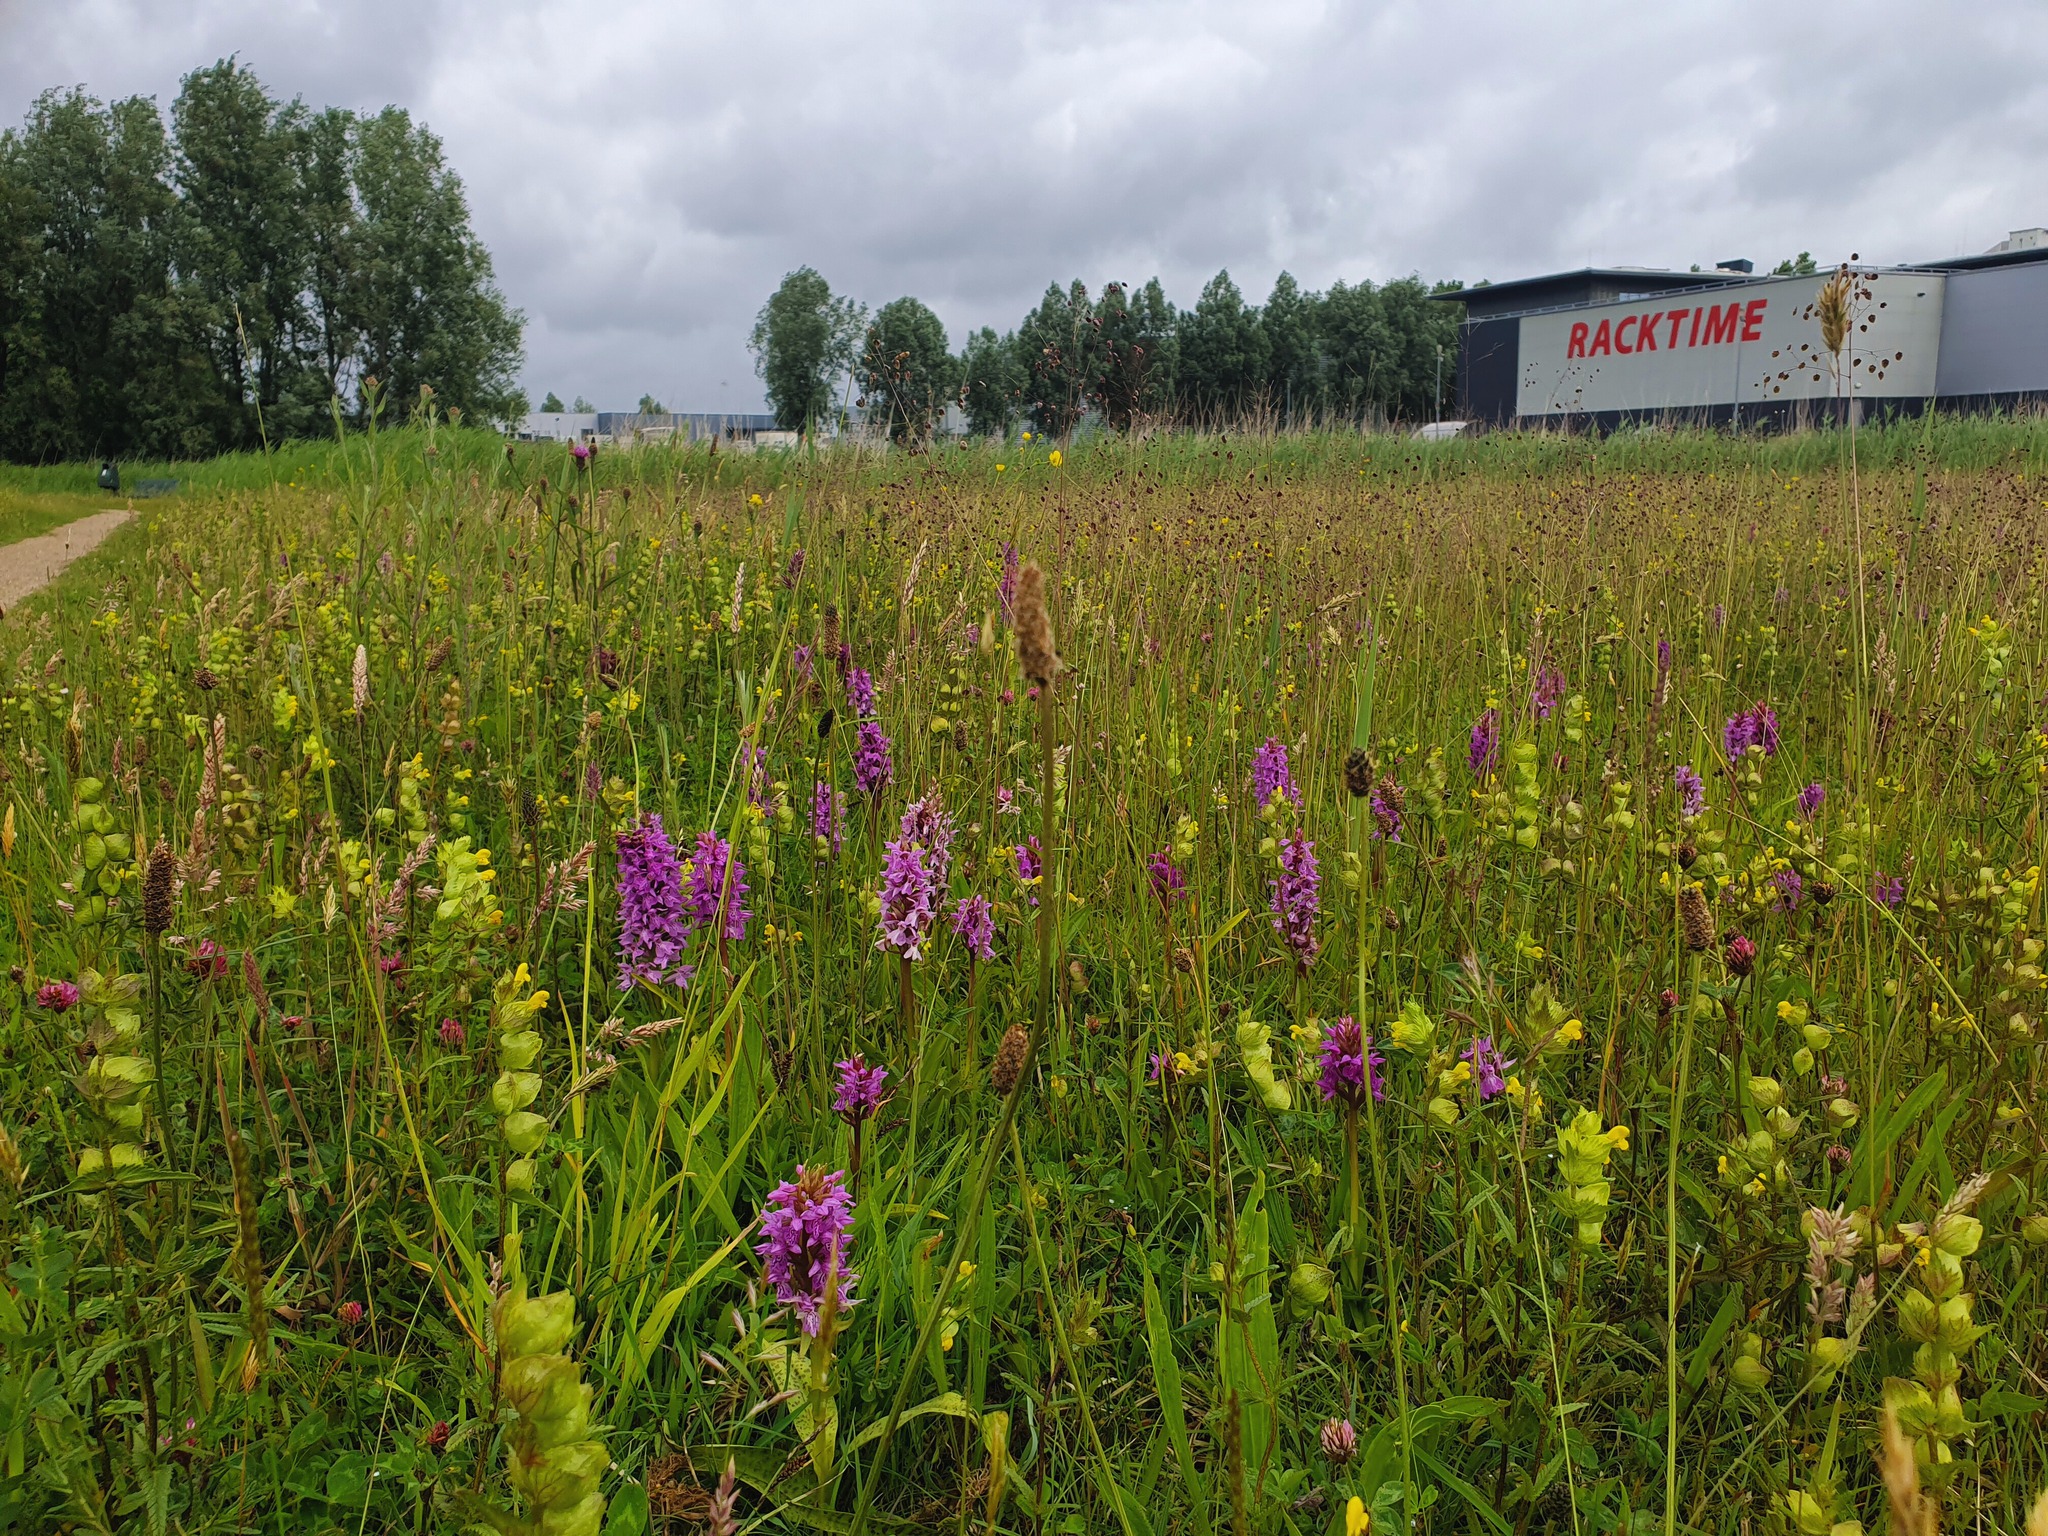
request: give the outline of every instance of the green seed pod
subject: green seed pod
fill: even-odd
[[[540,1524],[541,1536],[599,1536],[606,1502],[601,1494],[593,1492],[569,1509],[544,1511]]]
[[[572,1508],[594,1491],[610,1460],[605,1446],[601,1441],[585,1440],[552,1448],[531,1461],[515,1457],[508,1462],[508,1479],[515,1489],[544,1510]]]
[[[98,871],[106,861],[107,851],[104,838],[96,833],[91,833],[84,838],[82,844],[82,862],[85,870],[90,873]]]
[[[1736,1359],[1730,1368],[1730,1379],[1733,1386],[1744,1392],[1760,1392],[1768,1386],[1772,1376],[1771,1370],[1759,1360],[1744,1355]]]
[[[575,1305],[573,1293],[562,1291],[539,1297],[516,1299],[509,1293],[499,1302],[497,1326],[500,1353],[510,1357],[557,1354],[565,1349],[575,1329]]]
[[[537,1150],[546,1137],[547,1123],[543,1117],[528,1111],[520,1111],[508,1115],[503,1122],[507,1143],[515,1153],[523,1157]]]
[[[1289,1278],[1288,1287],[1290,1299],[1299,1307],[1305,1310],[1321,1307],[1327,1302],[1332,1290],[1335,1276],[1333,1270],[1313,1262],[1305,1261],[1296,1265]]]
[[[541,1080],[537,1074],[523,1071],[501,1073],[491,1089],[491,1101],[494,1109],[502,1116],[509,1116],[531,1104],[539,1092]]]
[[[1786,1511],[1801,1536],[1829,1536],[1832,1526],[1831,1511],[1803,1489],[1794,1488],[1784,1495]]]
[[[76,786],[77,798],[82,806],[96,803],[104,791],[104,782],[96,777],[87,777],[78,781]]]
[[[1932,1298],[1918,1290],[1907,1289],[1902,1294],[1898,1304],[1899,1324],[1902,1333],[1910,1339],[1924,1343],[1935,1336],[1939,1321],[1937,1305]]]
[[[105,850],[110,859],[125,862],[132,858],[132,840],[127,833],[111,832],[104,837]]]
[[[1952,1351],[1963,1351],[1971,1347],[1986,1330],[1972,1323],[1972,1299],[1967,1293],[1948,1298],[1940,1304],[1934,1338],[1939,1344]]]
[[[1832,1373],[1848,1362],[1854,1355],[1855,1349],[1846,1338],[1823,1336],[1815,1342],[1811,1358],[1817,1373]]]
[[[518,1031],[502,1037],[499,1043],[499,1056],[501,1067],[510,1071],[522,1071],[530,1066],[538,1056],[542,1047],[542,1037],[535,1031]]]
[[[1765,1076],[1751,1076],[1748,1081],[1750,1095],[1760,1111],[1768,1112],[1779,1107],[1783,1099],[1783,1088],[1776,1078]]]
[[[506,1356],[501,1350],[500,1385],[506,1399],[522,1418],[535,1417],[551,1383],[564,1376],[573,1386],[578,1368],[563,1354],[540,1354],[521,1356]]]
[[[1938,1221],[1929,1234],[1939,1252],[1958,1258],[1970,1256],[1976,1252],[1981,1241],[1983,1229],[1980,1220],[1966,1214],[1951,1214]]]
[[[519,1158],[506,1166],[504,1173],[505,1184],[508,1191],[515,1193],[528,1193],[533,1189],[538,1167],[532,1158]]]
[[[2036,1212],[2025,1217],[2021,1223],[2020,1232],[2023,1240],[2033,1245],[2048,1245],[2048,1213]]]

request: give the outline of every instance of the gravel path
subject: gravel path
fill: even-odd
[[[136,514],[131,510],[114,509],[83,516],[51,532],[0,546],[0,610],[10,608],[54,578],[71,562],[95,549],[106,537]]]

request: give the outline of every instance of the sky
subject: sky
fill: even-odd
[[[1256,301],[1284,268],[1308,288],[1405,276],[1497,280],[1589,264],[1706,267],[1726,258],[1913,261],[1986,248],[2014,228],[2048,224],[2048,35],[2035,0],[1870,0],[1853,7],[1724,0],[1378,3],[1021,0],[1015,4],[655,0],[0,0],[0,124],[19,122],[42,89],[82,85],[94,96],[154,95],[167,113],[183,73],[235,53],[280,97],[369,110],[401,104],[442,137],[507,296],[526,316],[525,388],[628,410],[647,392],[675,410],[760,410],[762,392],[745,342],[757,310],[786,272],[805,263],[870,307],[910,293],[934,307],[959,348],[971,328],[1011,329],[1051,283],[1160,280],[1187,307],[1221,267]]]

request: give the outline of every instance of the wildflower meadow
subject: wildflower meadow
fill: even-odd
[[[2048,436],[2032,423],[1915,423],[1770,441],[1682,434],[1424,444],[1352,434],[728,453],[514,444],[436,420],[428,399],[406,429],[207,466],[4,622],[0,813],[8,975],[0,1001],[0,1526],[26,1531],[655,1533],[1801,1533],[2023,1531],[2048,1476],[2048,1107],[2042,1093]],[[20,497],[82,493],[57,470],[16,476]]]

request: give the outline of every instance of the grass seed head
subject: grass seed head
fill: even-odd
[[[1046,602],[1042,568],[1034,561],[1024,567],[1019,577],[1016,598],[1016,639],[1018,659],[1026,677],[1041,686],[1049,684],[1058,674],[1062,665],[1055,648],[1053,630]]]

